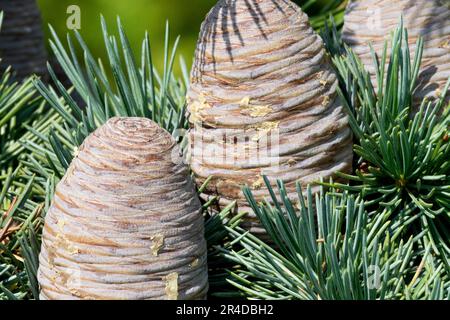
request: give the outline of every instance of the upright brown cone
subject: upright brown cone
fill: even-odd
[[[4,19],[0,34],[0,57],[2,60],[2,69],[12,65],[12,67],[18,79],[23,79],[33,74],[44,76],[46,75],[46,63],[47,57],[40,13],[36,0],[0,0],[0,11],[4,11]]]
[[[206,257],[206,247],[200,201],[197,196],[187,168],[180,160],[178,148],[171,135],[150,120],[142,118],[113,118],[86,139],[63,179],[58,185],[51,207],[47,213],[43,235],[38,276],[42,299],[204,299],[208,288]]]
[[[343,39],[359,56],[366,67],[372,75],[372,81],[376,88],[376,80],[375,69],[370,51],[369,42],[371,42],[377,54],[381,58],[385,40],[390,40],[390,34],[398,25],[403,14],[404,25],[408,31],[410,48],[413,55],[416,49],[416,43],[420,35],[424,38],[424,49],[422,66],[419,76],[419,86],[415,96],[415,106],[420,105],[424,97],[436,98],[442,94],[446,83],[450,75],[450,1],[446,0],[361,0],[350,2],[346,10],[343,34]],[[446,101],[450,103],[450,94],[448,92]]]
[[[259,201],[268,195],[264,189],[262,175],[267,175],[271,182],[281,178],[286,182],[290,198],[296,198],[295,183],[298,179],[303,185],[314,182],[323,177],[327,179],[337,171],[349,171],[352,164],[352,139],[347,117],[336,95],[337,78],[330,65],[321,39],[310,27],[307,16],[294,2],[283,0],[222,0],[211,10],[202,26],[191,77],[191,86],[188,95],[188,106],[192,128],[190,132],[191,145],[190,154],[191,165],[198,184],[202,184],[209,176],[214,176],[203,197],[219,195],[221,207],[236,199],[240,210],[248,210],[241,188],[249,184]],[[257,233],[262,232],[254,216],[249,216],[248,228]]]

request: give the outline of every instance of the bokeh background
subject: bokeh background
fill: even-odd
[[[214,6],[217,0],[38,0],[47,37],[49,33],[47,25],[51,24],[61,38],[69,31],[66,26],[66,21],[69,16],[66,12],[69,5],[78,5],[81,10],[81,34],[90,47],[94,55],[104,59],[106,55],[104,50],[99,17],[103,14],[108,23],[111,33],[116,27],[116,17],[120,16],[125,28],[131,44],[136,54],[140,53],[140,47],[145,31],[148,30],[157,66],[161,66],[163,57],[163,50],[165,22],[169,20],[172,44],[178,34],[181,38],[178,53],[183,55],[189,68],[192,62],[193,55],[201,23],[212,6]],[[315,4],[319,9],[330,0],[315,0]],[[293,1],[302,4],[309,1]]]

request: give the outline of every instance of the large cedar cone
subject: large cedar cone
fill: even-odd
[[[416,43],[420,35],[424,38],[424,48],[423,59],[418,81],[418,86],[415,96],[415,107],[419,106],[425,97],[436,98],[442,95],[446,83],[450,75],[450,2],[446,0],[362,0],[350,2],[346,10],[343,34],[343,39],[359,56],[367,69],[371,73],[373,85],[377,89],[375,67],[370,51],[369,42],[373,45],[378,57],[382,56],[384,44],[386,40],[390,41],[390,35],[399,24],[401,15],[403,15],[404,25],[408,31],[410,48],[413,57],[416,50]],[[450,91],[446,97],[446,102],[450,103]],[[391,49],[387,49],[388,57]]]
[[[46,64],[47,56],[42,28],[42,23],[39,9],[35,0],[0,0],[0,11],[4,11],[4,19],[0,34],[0,57],[2,61],[2,69],[8,66],[12,66],[17,78],[21,80],[33,74],[46,77]]]
[[[352,138],[347,116],[337,98],[336,89],[338,82],[329,62],[321,39],[310,26],[307,15],[294,3],[284,0],[221,0],[208,14],[202,26],[191,77],[191,84],[187,99],[191,125],[190,136],[190,160],[197,184],[201,184],[210,176],[214,176],[202,197],[219,195],[221,207],[237,199],[238,209],[248,210],[241,188],[245,185],[251,186],[258,201],[267,196],[262,178],[265,174],[273,184],[279,178],[286,182],[289,197],[296,199],[295,182],[299,181],[304,185],[318,181],[321,177],[328,179],[338,171],[350,171],[352,164]],[[262,232],[254,215],[250,214],[247,227],[255,233]]]
[[[171,135],[150,120],[142,118],[113,118],[86,139],[63,179],[57,186],[53,202],[45,219],[38,277],[41,288],[41,299],[205,299],[208,288],[204,226],[200,203],[186,165],[182,163],[178,148]]]

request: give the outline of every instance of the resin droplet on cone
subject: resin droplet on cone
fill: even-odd
[[[259,200],[266,196],[262,175],[267,175],[271,182],[280,179],[285,180],[290,197],[296,197],[295,182],[299,180],[303,185],[334,176],[336,171],[350,171],[352,163],[352,139],[347,117],[336,95],[337,79],[330,65],[321,39],[310,26],[307,16],[294,3],[284,0],[240,0],[232,1],[222,0],[211,10],[202,26],[191,77],[191,84],[188,96],[188,107],[191,125],[190,136],[190,162],[198,184],[202,184],[209,176],[214,176],[205,191],[204,197],[219,195],[221,207],[236,199],[240,209],[246,210],[246,201],[240,189],[245,185],[251,186]],[[249,218],[247,227],[257,233],[262,231],[254,216]]]
[[[418,87],[415,97],[415,106],[419,105],[425,97],[435,98],[442,95],[446,83],[450,75],[450,3],[446,0],[363,0],[359,1],[351,1],[346,9],[343,39],[356,52],[372,75],[372,81],[376,88],[376,80],[375,69],[370,51],[369,43],[371,42],[377,54],[381,58],[385,40],[390,40],[390,35],[400,23],[400,18],[403,14],[404,25],[408,31],[410,49],[413,57],[415,52],[417,39],[421,35],[424,39],[424,50],[421,68],[418,81]],[[450,101],[450,92],[446,97],[447,105]],[[388,55],[390,50],[389,46]]]
[[[176,144],[171,135],[147,118],[113,118],[86,139],[61,182],[57,186],[53,202],[46,216],[38,276],[42,299],[204,299],[208,288],[206,257],[206,245],[201,207],[187,168],[182,162]]]

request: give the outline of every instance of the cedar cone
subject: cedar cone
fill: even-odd
[[[416,50],[416,43],[420,35],[424,38],[424,50],[421,69],[419,74],[418,87],[414,97],[416,109],[422,102],[425,97],[435,98],[442,95],[446,83],[450,75],[450,2],[446,0],[363,0],[359,1],[351,1],[346,9],[343,39],[355,52],[360,58],[372,76],[372,82],[377,89],[375,68],[370,51],[369,43],[371,42],[377,55],[381,58],[385,41],[390,39],[390,34],[398,25],[403,14],[404,26],[408,29],[410,51],[413,57]],[[446,96],[446,104],[450,103],[450,91]],[[387,52],[389,57],[390,47]]]
[[[45,219],[38,277],[41,288],[41,299],[205,299],[208,287],[204,225],[200,203],[186,165],[182,163],[178,148],[172,136],[149,119],[141,118],[113,118],[87,138],[58,186],[51,206]]]
[[[249,210],[241,189],[245,184],[252,188],[258,201],[269,195],[264,189],[262,176],[266,175],[273,185],[277,179],[285,180],[289,198],[296,199],[295,182],[299,181],[304,185],[318,181],[322,177],[327,180],[338,171],[348,172],[352,165],[352,137],[346,113],[337,97],[336,88],[338,84],[337,78],[330,64],[321,39],[310,26],[307,15],[294,3],[284,0],[222,0],[210,11],[202,25],[191,76],[191,85],[188,94],[188,109],[190,117],[190,161],[198,186],[209,177],[213,177],[202,197],[207,198],[218,194],[220,208],[236,199],[239,210]],[[250,212],[246,225],[254,233],[264,233],[254,215]]]
[[[0,0],[0,10],[4,12],[4,19],[0,34],[0,57],[2,60],[2,69],[6,68],[7,66],[11,66],[18,80],[21,80],[33,74],[46,77],[47,71],[46,65],[47,55],[42,27],[42,23],[39,9],[35,0]]]

